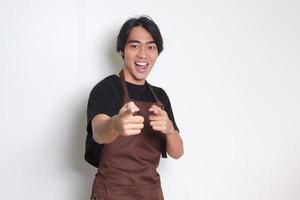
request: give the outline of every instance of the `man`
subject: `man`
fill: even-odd
[[[91,91],[88,106],[88,123],[87,130],[97,144],[104,144],[99,156],[101,157],[98,166],[98,172],[96,175],[93,186],[91,199],[104,200],[162,200],[163,196],[160,183],[160,177],[156,170],[161,156],[166,157],[166,153],[173,158],[177,159],[183,155],[183,143],[174,119],[170,102],[168,97],[164,90],[160,88],[152,86],[146,81],[147,77],[155,63],[156,59],[163,49],[163,41],[158,27],[148,16],[142,16],[138,18],[131,18],[124,23],[119,33],[117,41],[117,50],[123,58],[124,62],[124,66],[119,76],[115,75],[108,76],[97,84]]]

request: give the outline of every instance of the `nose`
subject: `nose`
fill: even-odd
[[[147,56],[147,52],[144,46],[142,46],[139,50],[137,56],[140,58],[146,58]]]

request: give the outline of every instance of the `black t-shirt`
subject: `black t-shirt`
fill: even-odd
[[[90,94],[87,109],[87,130],[88,134],[86,144],[86,148],[85,159],[91,164],[97,167],[98,165],[98,158],[101,151],[101,145],[95,143],[92,139],[92,129],[91,122],[94,116],[101,114],[105,114],[111,117],[117,114],[123,105],[124,93],[121,83],[121,79],[116,75],[112,75],[107,77],[94,86]],[[142,85],[137,85],[127,82],[126,82],[130,98],[134,100],[150,102],[156,102],[155,98],[149,89],[146,84]],[[174,118],[170,101],[166,93],[162,88],[151,86],[158,98],[164,106],[164,108],[167,113],[169,118],[172,122],[175,129],[179,130],[177,126]]]

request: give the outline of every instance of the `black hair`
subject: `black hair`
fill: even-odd
[[[126,21],[122,26],[118,35],[117,40],[117,46],[116,48],[117,52],[121,52],[124,53],[124,48],[126,44],[129,35],[132,28],[135,27],[140,26],[147,30],[150,34],[154,40],[155,43],[157,47],[158,53],[159,54],[162,52],[163,48],[163,40],[159,29],[155,22],[148,16],[144,15],[137,18],[131,18]]]

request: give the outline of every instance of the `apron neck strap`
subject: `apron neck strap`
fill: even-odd
[[[124,72],[122,69],[119,74],[120,80],[121,78],[121,83],[124,93],[124,104],[129,103],[127,102],[131,102],[130,101],[129,95],[127,87],[125,80]]]
[[[127,87],[126,80],[125,82],[124,70],[121,70],[119,74],[121,81],[122,86],[124,93],[124,103],[126,103],[130,102],[129,93]],[[146,81],[145,80],[146,85],[149,89],[152,94],[157,102],[161,107],[163,110],[163,105],[158,98],[150,84]]]

